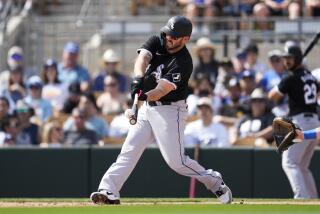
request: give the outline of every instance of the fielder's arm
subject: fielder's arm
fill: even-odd
[[[296,131],[297,135],[296,139],[301,140],[301,141],[304,140],[315,140],[315,139],[319,140],[320,138],[320,127],[314,129],[303,131],[302,131],[298,129]],[[297,142],[299,142],[298,140]]]

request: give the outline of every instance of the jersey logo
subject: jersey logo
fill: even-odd
[[[152,74],[155,78],[157,83],[161,78],[162,74],[162,69],[164,68],[164,64],[162,64],[160,65],[156,68],[156,71],[153,71]]]
[[[171,22],[170,25],[170,29],[173,30],[174,30],[174,22]]]
[[[172,76],[173,82],[180,82],[181,80],[181,74],[179,73],[173,73]]]

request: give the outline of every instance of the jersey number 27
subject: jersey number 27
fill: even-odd
[[[317,88],[315,83],[310,83],[312,84],[305,84],[304,87],[304,95],[305,103],[307,104],[311,104],[316,103],[317,95]]]

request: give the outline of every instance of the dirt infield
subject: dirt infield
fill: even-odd
[[[2,202],[0,198],[0,208],[19,207],[75,207],[94,206],[98,206],[93,204],[89,201],[55,201],[57,200],[50,201],[46,200],[44,201],[38,200],[40,201],[32,200],[22,200],[20,199],[16,201],[12,199],[8,201],[3,201]],[[232,203],[235,204],[260,205],[286,205],[290,204],[295,205],[320,205],[320,200],[294,200],[290,199],[286,200],[282,199],[278,200],[272,199],[237,199]],[[204,200],[198,199],[200,200],[192,200],[188,201],[187,199],[181,201],[175,200],[170,201],[170,199],[163,200],[159,199],[155,200],[150,200],[146,199],[133,201],[135,200],[129,199],[131,200],[124,200],[121,205],[125,206],[136,205],[147,205],[162,204],[166,205],[175,204],[219,204],[219,202],[213,199],[209,200],[204,199]]]

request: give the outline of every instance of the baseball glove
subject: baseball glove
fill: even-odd
[[[273,121],[273,134],[276,144],[278,153],[283,154],[281,153],[286,150],[295,143],[293,141],[297,135],[296,129],[299,129],[296,126],[290,119],[281,117],[276,117]]]

